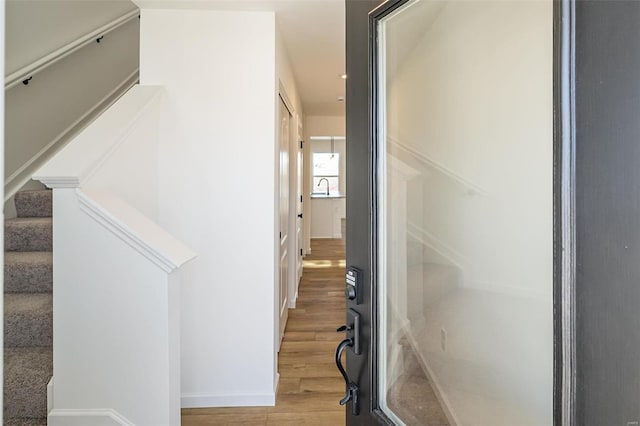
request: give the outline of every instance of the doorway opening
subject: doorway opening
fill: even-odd
[[[346,138],[342,136],[310,136],[310,161],[308,175],[311,190],[310,197],[310,239],[345,239],[346,234]]]

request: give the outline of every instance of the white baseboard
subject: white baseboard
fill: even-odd
[[[454,426],[458,426],[461,424],[458,419],[448,398],[436,376],[426,360],[422,355],[419,349],[419,346],[411,331],[410,324],[406,328],[406,336],[414,352],[423,371],[431,385],[436,397],[440,403],[440,405],[444,412],[450,425]]]
[[[402,356],[402,346],[396,342],[395,344],[391,344],[387,364],[387,375],[389,376],[387,379],[388,386],[389,388],[394,385],[406,369],[404,360]],[[392,366],[392,370],[389,372],[389,366]]]
[[[47,392],[47,413],[51,412],[53,408],[53,402],[54,398],[53,393],[54,389],[53,388],[53,378],[52,376],[49,382],[48,382],[46,390]]]
[[[274,395],[277,395],[278,392],[280,375],[278,372],[276,372],[274,380]],[[274,400],[274,404],[275,406],[275,402]]]
[[[273,392],[261,394],[182,394],[181,399],[181,408],[187,408],[225,407],[258,406],[274,406],[276,398],[276,385]]]
[[[118,413],[114,410],[110,409],[54,409],[49,412],[47,426],[135,426],[134,424]]]
[[[297,287],[296,285],[296,291],[294,297],[289,300],[289,309],[295,309],[296,307],[296,303],[298,298],[299,290],[299,283]]]

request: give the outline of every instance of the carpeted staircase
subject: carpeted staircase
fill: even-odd
[[[35,426],[46,425],[47,405],[47,386],[52,374],[52,192],[47,190],[20,192],[14,197],[18,218],[5,220],[4,317],[4,426]]]

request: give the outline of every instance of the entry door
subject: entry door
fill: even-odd
[[[279,120],[280,124],[279,141],[279,222],[280,226],[279,237],[280,256],[279,291],[279,342],[281,342],[284,335],[288,313],[288,302],[289,298],[288,291],[289,273],[288,233],[289,223],[289,153],[290,123],[291,115],[283,100],[280,97],[279,108]]]
[[[547,425],[554,424],[554,281],[554,70],[553,5],[552,1],[478,2],[404,0],[387,2],[376,8],[376,2],[347,1],[347,117],[348,161],[347,250],[348,282],[358,294],[348,300],[346,322],[346,388],[347,424],[448,425],[484,426]]]

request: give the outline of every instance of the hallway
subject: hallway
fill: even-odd
[[[345,256],[344,240],[336,239],[316,239],[311,242],[313,254],[304,258],[304,269],[296,309],[291,309],[279,357],[279,368],[280,378],[276,407],[248,407],[182,409],[182,426],[229,425],[305,425],[334,426],[345,424],[344,408],[337,403],[344,394],[344,384],[335,366],[333,359],[335,348],[343,336],[335,331],[344,321],[345,310],[344,293]]]

